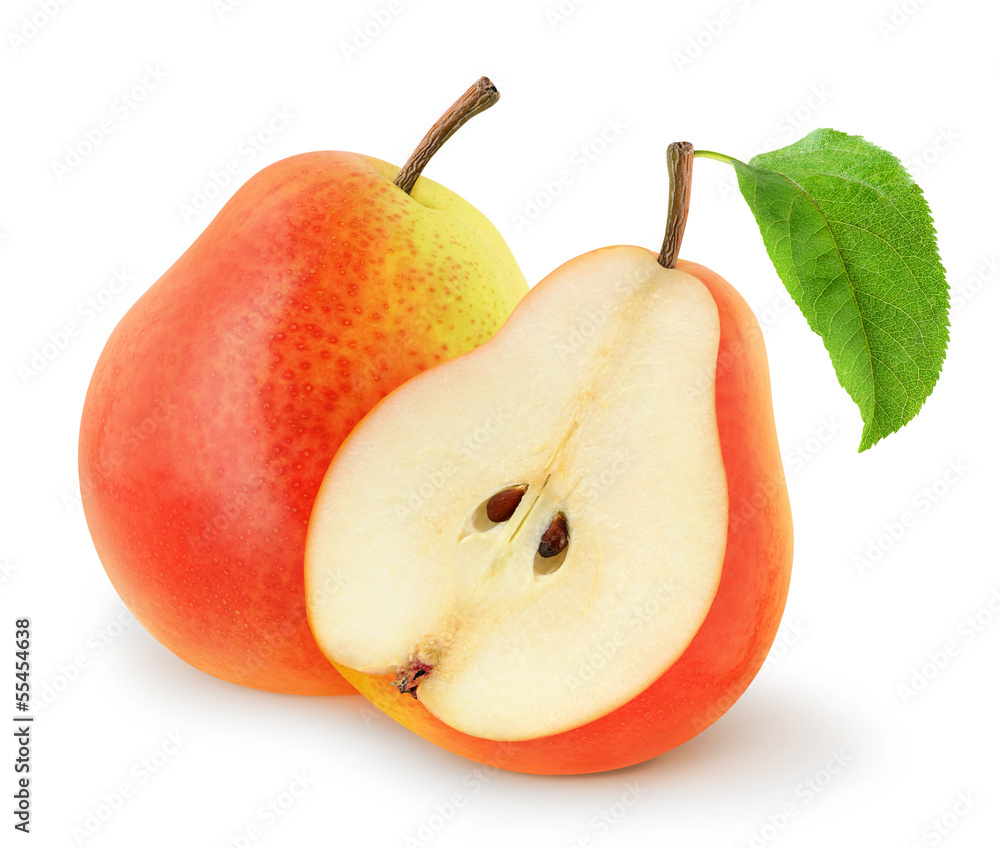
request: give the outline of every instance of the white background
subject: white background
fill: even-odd
[[[452,0],[358,2],[184,0],[153,5],[122,0],[65,1],[48,17],[42,0],[8,0],[0,13],[3,135],[0,163],[0,270],[3,282],[3,462],[0,627],[11,655],[15,616],[33,621],[35,694],[49,694],[34,728],[34,833],[3,844],[131,846],[327,845],[714,846],[986,846],[1000,833],[997,714],[1000,594],[996,547],[997,138],[997,9],[990,3],[745,0],[478,4]],[[171,655],[129,618],[96,558],[77,499],[76,436],[88,377],[115,322],[197,236],[236,187],[230,184],[193,218],[181,212],[229,159],[240,159],[240,183],[269,162],[310,149],[352,149],[400,163],[439,113],[481,73],[493,77],[503,100],[458,133],[427,173],[471,201],[499,226],[531,283],[582,251],[617,242],[659,246],[665,207],[664,147],[678,138],[744,159],[822,125],[862,134],[908,162],[934,212],[953,295],[952,338],[940,383],[915,422],[860,456],[861,420],[803,319],[789,303],[726,165],[697,160],[692,210],[682,255],[717,270],[741,290],[764,325],[796,531],[795,567],[785,620],[769,665],[725,718],[682,748],[633,769],[587,777],[534,777],[485,769],[411,735],[355,698],[292,697],[247,690],[206,676]],[[38,375],[25,380],[22,367],[122,270],[132,279]],[[77,167],[59,177],[54,166],[106,116],[113,130]],[[294,116],[251,163],[239,157],[240,145],[266,127],[275,108]],[[344,48],[378,12],[388,23],[348,58]],[[13,746],[3,746],[3,798],[13,793]],[[144,99],[123,116],[118,98],[146,81]],[[941,670],[926,664],[952,640],[958,649]],[[557,197],[545,185],[564,168],[573,180]],[[117,810],[106,806],[124,783],[132,794]],[[309,787],[289,805],[288,786],[303,777]],[[284,810],[273,820],[259,815],[269,802]],[[13,690],[12,655],[2,685]]]

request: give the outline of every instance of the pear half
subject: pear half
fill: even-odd
[[[379,404],[343,444],[324,479],[309,525],[306,554],[306,592],[310,624],[322,650],[335,664],[369,675],[393,675],[403,698],[416,697],[431,715],[464,734],[491,740],[526,740],[571,730],[611,712],[644,691],[682,655],[708,614],[720,582],[727,543],[728,493],[716,414],[715,376],[720,339],[719,311],[709,289],[688,272],[663,269],[650,251],[614,246],[586,254],[561,267],[529,293],[492,341],[407,383]],[[521,499],[496,522],[487,515],[491,498],[516,487]],[[560,515],[566,524],[563,538],[547,549],[542,538]]]

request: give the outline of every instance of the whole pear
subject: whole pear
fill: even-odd
[[[503,238],[484,216],[460,197],[418,174],[432,153],[467,119],[496,101],[496,89],[484,77],[435,125],[403,171],[379,159],[347,152],[315,152],[289,157],[262,170],[239,189],[189,249],[134,305],[115,328],[97,363],[83,409],[79,448],[82,501],[94,544],[110,579],[130,611],[161,643],[190,664],[217,677],[256,688],[299,694],[340,694],[354,691],[320,652],[307,624],[303,583],[303,556],[308,518],[321,480],[338,446],[369,409],[406,379],[489,340],[528,288]]]

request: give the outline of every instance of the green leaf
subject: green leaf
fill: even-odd
[[[865,450],[913,419],[930,393],[940,373],[948,341],[948,287],[938,254],[932,218],[921,191],[895,156],[859,137],[821,128],[785,148],[755,156],[747,165],[733,160],[742,194],[751,208],[777,272],[812,329],[822,337],[840,381],[860,409],[864,424],[859,450]]]

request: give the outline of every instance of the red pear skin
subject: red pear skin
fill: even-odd
[[[114,586],[135,617],[168,649],[208,674],[255,688],[298,694],[346,694],[354,691],[320,653],[307,624],[303,584],[303,556],[307,524],[315,495],[337,448],[356,423],[385,395],[415,374],[479,345],[496,331],[528,288],[501,238],[479,213],[434,182],[421,178],[410,197],[392,184],[397,167],[356,153],[320,152],[294,156],[267,167],[242,187],[185,254],[145,293],[116,327],[99,360],[85,402],[78,448],[83,506],[96,549]]]
[[[632,700],[593,722],[552,736],[517,742],[499,742],[466,735],[448,726],[429,713],[418,700],[391,687],[391,676],[370,676],[342,667],[344,675],[375,705],[413,731],[443,747],[468,758],[508,770],[540,774],[572,774],[610,770],[646,761],[685,742],[715,722],[746,689],[763,663],[777,631],[787,595],[792,561],[792,526],[790,509],[774,423],[766,352],[759,324],[748,305],[729,283],[705,267],[681,260],[676,267],[700,280],[714,296],[720,316],[720,341],[716,374],[716,414],[729,494],[729,519],[727,543],[719,587],[708,614],[683,655],[651,685]]]

